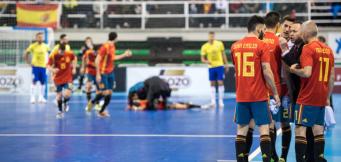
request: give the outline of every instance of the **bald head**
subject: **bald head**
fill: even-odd
[[[310,21],[307,21],[303,23],[301,29],[302,27],[302,33],[304,41],[308,42],[311,38],[313,38],[317,37],[318,31],[318,29],[316,23],[314,21],[308,20]]]

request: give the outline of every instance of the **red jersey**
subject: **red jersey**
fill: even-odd
[[[98,55],[102,56],[101,57],[100,64],[100,70],[101,74],[107,74],[111,73],[114,69],[114,65],[115,53],[116,50],[115,45],[114,45],[110,43],[104,43],[100,48],[98,51]]]
[[[231,48],[232,59],[235,66],[236,76],[236,98],[237,102],[250,102],[263,101],[268,100],[268,89],[265,80],[263,76],[262,63],[270,63],[270,56],[267,44],[255,37],[246,37],[234,43]]]
[[[72,83],[73,79],[73,76],[72,71],[73,67],[72,63],[75,59],[76,58],[72,51],[65,51],[64,54],[59,54],[59,49],[57,52],[53,53],[49,56],[48,65],[49,65],[60,70],[55,74],[52,77],[56,85],[59,85],[68,83]]]
[[[263,40],[268,46],[270,54],[270,64],[272,72],[273,72],[274,80],[278,93],[279,94],[281,94],[281,75],[282,69],[281,56],[282,52],[279,43],[279,38],[272,32],[265,32]],[[273,92],[269,88],[270,95],[273,95]]]
[[[86,62],[88,63],[84,66],[86,66],[85,73],[93,75],[96,75],[96,68],[95,63],[96,55],[94,50],[90,49],[86,50],[83,56],[83,60],[84,59],[88,60]]]
[[[302,53],[300,59],[300,63],[302,68],[308,66],[312,66],[312,75],[308,78],[301,78],[301,87],[298,98],[297,103],[300,104],[312,106],[326,106],[326,101],[328,96],[329,88],[328,83],[329,85],[329,80],[332,67],[334,67],[334,58],[332,50],[326,45],[318,41],[313,41],[303,47]]]

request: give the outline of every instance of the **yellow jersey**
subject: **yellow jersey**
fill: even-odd
[[[47,44],[43,43],[40,43],[40,44],[37,42],[30,44],[28,48],[27,47],[26,52],[32,54],[32,60],[31,64],[34,66],[39,67],[46,67],[47,60],[48,56],[48,53],[50,49]]]
[[[54,52],[58,51],[60,44],[56,44],[58,45],[55,45],[51,52],[52,53],[56,53]],[[70,51],[71,49],[70,45],[68,43],[65,47],[65,51]]]
[[[209,67],[211,68],[216,67],[223,66],[224,64],[223,58],[223,54],[225,54],[225,50],[223,42],[215,40],[212,44],[208,42],[203,45],[202,44],[201,51],[201,55],[207,57],[207,59],[210,63]]]

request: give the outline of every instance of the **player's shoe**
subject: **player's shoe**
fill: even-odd
[[[64,117],[64,113],[62,112],[58,112],[56,116],[57,119],[62,119]]]
[[[101,105],[100,104],[96,104],[95,107],[95,108],[96,111],[100,111],[101,109]]]
[[[224,104],[223,100],[219,100],[219,108],[224,108]]]
[[[212,100],[210,105],[211,105],[212,108],[216,108],[216,104],[215,100]]]
[[[36,100],[34,96],[31,96],[30,102],[31,104],[35,104],[36,102]]]
[[[47,102],[45,98],[42,96],[40,96],[38,102],[44,104]]]
[[[110,114],[106,111],[105,111],[101,113],[99,111],[98,116],[103,118],[110,117]]]
[[[87,112],[91,112],[91,111],[93,107],[93,103],[90,101],[89,101],[85,109]]]
[[[67,104],[65,104],[63,108],[64,113],[65,112],[68,112],[69,110],[69,105]]]
[[[207,105],[203,105],[199,108],[206,110],[207,109],[211,109],[213,107],[209,104],[205,104]]]
[[[278,162],[286,162],[284,158],[279,158]]]

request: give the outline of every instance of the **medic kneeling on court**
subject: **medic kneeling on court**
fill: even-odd
[[[162,79],[156,76],[154,76],[149,78],[144,81],[139,82],[134,85],[129,89],[128,100],[128,109],[131,110],[157,110],[176,109],[180,109],[185,110],[183,109],[200,108],[205,109],[209,108],[209,105],[197,105],[189,103],[183,102],[175,102],[173,103],[169,102],[169,98],[171,95],[171,89],[168,83]]]

